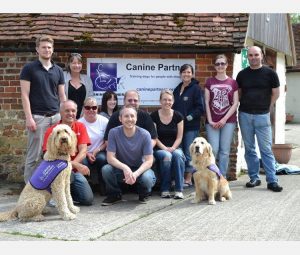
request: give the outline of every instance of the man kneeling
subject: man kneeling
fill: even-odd
[[[135,109],[131,107],[123,107],[120,112],[119,118],[122,125],[114,128],[109,131],[107,149],[107,165],[103,166],[102,171],[103,180],[105,182],[107,197],[102,203],[103,206],[114,204],[122,200],[122,193],[120,185],[123,182],[129,185],[137,184],[137,189],[139,196],[139,201],[142,203],[146,203],[151,194],[152,188],[157,180],[152,169],[150,169],[153,163],[153,152],[150,133],[146,130],[137,126],[136,127],[137,113]]]

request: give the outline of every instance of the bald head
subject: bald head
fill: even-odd
[[[251,46],[248,50],[248,59],[250,66],[251,69],[257,69],[261,67],[262,65],[262,59],[263,59],[262,55],[262,51],[260,47],[256,46]]]
[[[250,48],[249,46],[248,52],[251,51],[261,52],[259,53],[262,54],[262,51],[260,47],[256,46],[251,46]]]
[[[71,126],[74,121],[76,120],[77,109],[77,105],[74,101],[70,100],[65,100],[67,101],[63,101],[60,105],[60,111],[61,119],[63,124],[66,124]]]
[[[137,110],[138,110],[140,101],[140,97],[138,92],[135,90],[129,90],[125,93],[124,98],[124,105],[127,106],[131,106]]]

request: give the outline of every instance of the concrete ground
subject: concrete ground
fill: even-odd
[[[0,240],[5,241],[97,241],[296,241],[300,241],[300,175],[278,175],[279,182],[284,188],[282,193],[275,193],[266,189],[265,175],[261,175],[262,185],[253,189],[245,188],[245,184],[248,180],[247,175],[242,175],[235,181],[229,182],[233,195],[233,199],[224,203],[219,202],[214,206],[208,205],[206,201],[199,204],[191,204],[194,188],[185,190],[185,199],[181,200],[167,199],[161,199],[158,192],[154,192],[150,201],[146,204],[140,204],[137,200],[137,195],[131,193],[124,195],[125,202],[106,207],[101,206],[101,202],[105,197],[96,194],[94,206],[83,207],[75,220],[71,221],[65,221],[61,220],[55,208],[51,209],[44,222],[31,222],[23,223],[16,221],[0,223]],[[288,164],[300,166],[300,124],[286,124],[286,143],[293,143],[294,147],[291,160]],[[13,207],[18,197],[20,186],[1,183],[0,190],[0,211],[4,211]]]

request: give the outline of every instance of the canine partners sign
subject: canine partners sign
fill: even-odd
[[[180,68],[183,64],[190,64],[195,67],[195,59],[128,59],[106,58],[87,58],[87,71],[92,80],[93,84],[94,95],[97,99],[98,104],[101,104],[102,95],[108,90],[114,91],[118,96],[118,101],[119,105],[123,105],[123,98],[125,91],[133,89],[139,91],[141,98],[141,105],[148,106],[154,106],[159,105],[159,97],[161,89],[174,89],[181,81],[179,72]]]

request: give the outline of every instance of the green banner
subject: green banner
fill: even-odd
[[[243,48],[241,51],[241,59],[242,57],[241,65],[243,69],[249,66],[249,64],[247,56],[248,49],[247,48]]]

